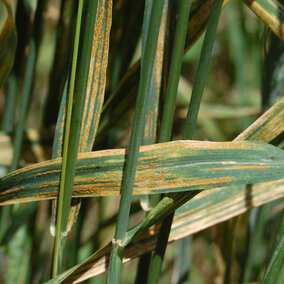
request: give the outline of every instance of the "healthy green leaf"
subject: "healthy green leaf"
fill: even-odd
[[[72,110],[74,97],[75,82],[77,67],[79,48],[79,43],[81,28],[81,24],[83,8],[83,0],[79,0],[76,23],[76,28],[72,60],[70,79],[68,86],[68,98],[64,136],[64,145],[62,153],[62,163],[60,179],[60,184],[58,200],[55,239],[54,246],[53,261],[52,276],[55,277],[61,270],[63,250],[63,241],[66,236],[69,215],[71,207],[72,190],[73,180],[74,180],[75,164],[77,154],[79,138],[79,134],[81,121],[80,112],[77,111],[82,104],[82,99],[85,95],[80,92],[76,100],[74,111]],[[72,123],[72,133],[71,130],[71,121]]]
[[[266,269],[263,279],[263,283],[267,284],[271,284],[276,283],[278,277],[282,266],[283,266],[284,260],[284,216],[282,213],[282,218],[274,244],[272,250],[272,255],[269,263]]]

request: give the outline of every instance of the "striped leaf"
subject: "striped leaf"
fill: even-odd
[[[86,97],[80,136],[80,145],[79,152],[86,152],[91,151],[94,142],[100,116],[104,95],[106,80],[106,71],[108,58],[109,38],[111,23],[111,19],[112,1],[100,0],[102,1],[98,1],[96,19],[93,35],[93,40],[91,58],[88,77]],[[54,156],[60,157],[61,155],[63,139],[64,122],[66,110],[65,108],[66,104],[66,96],[64,96],[61,105],[60,113],[58,117],[57,128],[58,133],[54,143]]]
[[[173,142],[150,145],[141,147],[133,194],[151,194],[193,190],[240,184],[253,183],[274,180],[282,178],[284,165],[284,152],[280,149],[270,145],[258,142],[220,142],[177,141]],[[125,150],[106,150],[94,152],[78,154],[73,192],[73,197],[103,196],[119,195],[122,173],[125,160]],[[8,174],[0,179],[0,205],[56,198],[58,194],[61,166],[61,158],[56,159],[26,167]]]
[[[281,5],[281,1],[273,0],[243,0],[252,10],[265,24],[268,27],[283,41],[284,39],[284,8],[282,3]]]
[[[80,137],[80,145],[79,152],[87,152],[91,151],[95,137],[100,117],[101,110],[104,97],[106,78],[106,72],[108,60],[109,39],[110,33],[112,13],[112,0],[99,0],[97,6],[97,10],[92,49],[89,71],[85,104],[83,116],[83,120]]]
[[[1,17],[0,24],[0,88],[2,87],[12,68],[17,44],[17,36],[15,24],[14,19],[14,15],[12,7],[12,4],[10,0],[0,0],[0,19]]]
[[[134,106],[136,99],[138,87],[138,83],[140,70],[140,61],[132,66],[122,79],[120,83],[117,88],[107,101],[103,107],[102,112],[100,124],[98,129],[97,138],[97,142],[101,141],[108,132],[107,130],[110,128],[122,118]],[[206,28],[207,23],[211,10],[214,0],[206,0],[202,1],[202,5],[199,5],[200,1],[197,0],[192,2],[193,8],[190,12],[189,20],[188,25],[186,42],[185,47],[186,52],[198,39],[202,34]],[[224,7],[229,1],[225,1]]]
[[[149,93],[149,100],[147,104],[146,109],[145,127],[142,139],[142,145],[148,145],[157,142],[157,137],[158,117],[160,96],[162,80],[162,74],[164,65],[163,60],[165,48],[165,40],[166,28],[168,9],[168,1],[164,1],[164,5],[163,10],[160,27],[157,45],[156,49],[156,53],[151,83]],[[149,211],[152,207],[151,202],[152,204],[151,195],[140,195],[140,204],[144,211]],[[142,43],[144,44],[143,49],[145,52],[145,42],[147,38],[147,34],[149,32],[149,23],[144,22],[145,27],[143,28],[143,32]],[[145,31],[146,29],[146,24],[148,27],[147,33]]]
[[[284,180],[263,183],[258,185],[254,185],[250,187],[242,186],[238,186],[226,188],[218,188],[211,190],[202,192],[182,206],[176,211],[169,239],[169,242],[173,242],[193,234],[246,212],[252,208],[257,207],[277,199],[284,197]],[[78,283],[95,276],[106,271],[108,266],[111,244],[110,243],[90,257],[82,263],[63,273],[58,277],[49,281],[48,283],[60,283],[64,280],[71,282]],[[127,262],[145,253],[154,249],[159,231],[159,225],[155,225],[135,239],[126,247],[123,262]]]
[[[283,180],[273,182],[260,184],[247,187],[245,186],[214,189],[209,191],[204,191],[188,202],[196,211],[190,207],[185,210],[180,206],[192,197],[192,195],[180,193],[169,195],[160,202],[159,205],[150,212],[150,217],[145,219],[143,222],[128,232],[128,244],[125,250],[124,262],[142,254],[147,251],[154,249],[156,238],[159,230],[156,226],[157,231],[153,228],[147,229],[153,224],[161,219],[161,216],[172,213],[176,208],[180,207],[176,212],[176,217],[175,217],[169,241],[174,241],[226,220],[243,213],[250,209],[270,202],[276,199],[283,198],[284,194]],[[48,281],[51,283],[60,283],[68,277],[79,282],[103,272],[104,272],[108,263],[111,244],[96,252],[85,261],[75,266],[55,279]],[[278,115],[283,117],[283,100],[281,100],[270,109],[237,138],[234,140],[251,139],[257,139],[270,142],[269,133],[272,132],[271,139],[281,134],[283,130],[281,126],[276,128],[276,132],[273,132],[275,124],[270,124],[271,119],[279,124]],[[185,227],[185,231],[175,234],[175,228],[179,226],[181,228]],[[144,231],[146,231],[134,241],[132,242],[133,237]],[[184,214],[185,219],[177,221],[179,214]],[[208,196],[207,202],[203,202],[202,195]],[[211,223],[207,220],[212,216]],[[142,243],[139,248],[138,240]],[[211,194],[216,197],[211,199]],[[204,209],[198,205],[204,205]],[[187,220],[193,220],[192,224]],[[224,198],[224,196],[228,196],[228,199]]]
[[[284,131],[284,123],[283,125],[284,117],[284,98],[282,98],[266,112],[252,124],[242,133],[234,140],[253,140],[265,142],[270,143],[271,141],[275,144],[282,142],[281,136]]]
[[[80,136],[78,152],[88,152],[92,150],[93,142],[94,142],[100,116],[104,95],[106,80],[106,71],[108,59],[109,40],[111,23],[112,7],[112,0],[100,0],[97,4],[97,9],[94,30],[92,31],[93,37],[92,48],[89,63],[89,68],[85,99],[84,110],[83,112]],[[53,157],[61,157],[66,111],[66,102],[67,90],[65,90],[63,96],[57,123],[56,132],[53,148]],[[79,212],[80,204],[79,200],[73,200],[70,217],[68,224],[68,231],[71,229],[72,225],[75,221]],[[51,225],[51,231],[54,235],[55,213],[55,207],[53,204],[53,215]]]

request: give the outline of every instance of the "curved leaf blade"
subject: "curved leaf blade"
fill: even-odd
[[[250,187],[242,186],[238,186],[226,188],[218,188],[202,192],[189,201],[177,210],[174,219],[169,239],[169,242],[173,242],[193,234],[246,212],[252,208],[257,207],[277,199],[284,198],[284,178],[282,180],[258,184]],[[61,283],[64,279],[71,282],[78,283],[102,273],[107,269],[111,247],[110,243],[103,248],[92,255],[82,263],[61,274],[56,278],[49,281],[48,283]],[[138,237],[137,237],[126,247],[123,262],[127,262],[145,253],[154,249],[159,230],[159,224],[150,228]]]
[[[248,6],[264,23],[267,26],[272,30],[275,35],[279,37],[283,42],[284,38],[284,8],[280,1],[274,0],[243,0]]]
[[[172,142],[144,146],[140,148],[138,165],[133,194],[151,194],[204,189],[237,184],[244,184],[268,181],[282,178],[284,165],[284,151],[273,146],[259,142],[212,142],[190,141],[176,141]],[[122,173],[125,160],[125,150],[106,150],[79,154],[76,168],[73,192],[73,197],[101,196],[118,195],[120,190]],[[0,178],[0,205],[49,199],[56,198],[58,194],[59,181],[61,169],[61,159],[59,158],[20,169]]]
[[[234,140],[253,140],[265,142],[271,142],[279,136],[284,132],[284,123],[283,125],[284,117],[284,98],[282,98],[266,112],[260,117]]]
[[[78,75],[78,81],[77,92],[81,92],[85,93],[85,99],[83,108],[82,119],[80,134],[78,152],[91,152],[99,121],[103,101],[106,82],[106,72],[108,60],[109,39],[112,16],[112,0],[100,0],[97,4],[95,0],[89,4],[88,9],[92,10],[91,17],[89,13],[89,19],[87,27],[85,31],[85,41],[91,39],[90,44],[84,51],[84,45],[83,50],[82,62],[87,62],[88,66],[83,66]],[[66,111],[66,98],[67,94],[65,89],[60,108],[56,129],[56,134],[53,147],[53,158],[61,157]],[[77,200],[72,200],[71,213],[69,218],[67,231],[70,231],[73,224],[76,220],[78,215],[81,203]],[[51,224],[51,233],[53,234],[54,230],[53,227],[55,223],[55,204],[54,202],[52,211],[53,213]],[[80,72],[87,74],[80,77]],[[85,84],[86,82],[86,87],[82,89]]]

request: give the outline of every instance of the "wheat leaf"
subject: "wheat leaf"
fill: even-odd
[[[274,33],[276,35],[283,41],[284,39],[284,7],[282,3],[281,5],[281,1],[273,0],[243,0],[258,17],[263,21],[265,25],[269,27]]]
[[[238,184],[253,183],[279,179],[283,176],[284,160],[284,152],[280,149],[270,145],[258,142],[212,142],[190,141],[177,141],[140,147],[139,161],[133,194],[151,194],[193,190]],[[125,160],[125,150],[108,150],[79,154],[76,169],[73,192],[73,197],[103,196],[118,195],[120,190],[122,173]],[[58,194],[59,181],[61,169],[61,158],[56,159],[26,167],[8,174],[0,179],[0,204],[12,204],[22,202],[36,201],[56,198]]]

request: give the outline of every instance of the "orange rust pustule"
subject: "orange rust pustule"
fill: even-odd
[[[238,166],[228,167],[212,168],[212,170],[213,172],[218,171],[235,170],[244,170],[242,169],[255,170],[257,169],[261,170],[265,170],[270,168],[270,166],[253,165],[246,165],[244,166]]]

